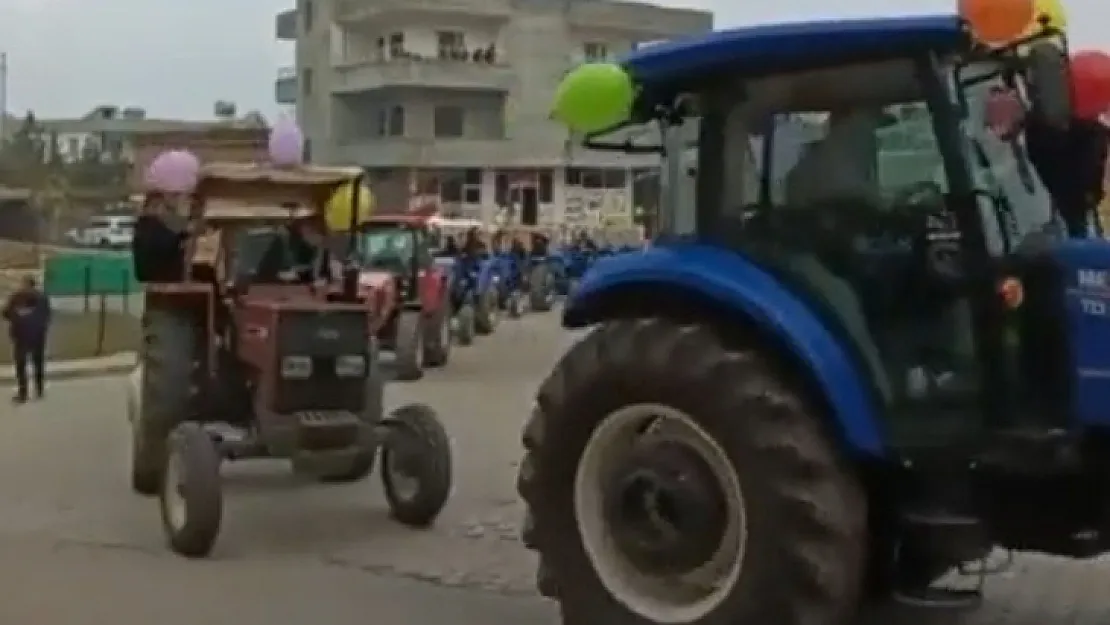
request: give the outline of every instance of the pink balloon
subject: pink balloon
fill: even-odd
[[[200,163],[198,158],[190,152],[182,150],[172,150],[161,153],[153,160],[146,171],[145,184],[149,190],[166,193],[187,193],[192,191],[196,185],[199,177]]]
[[[287,119],[281,119],[271,131],[268,144],[270,160],[277,166],[294,166],[302,164],[304,144],[303,135],[295,123]]]

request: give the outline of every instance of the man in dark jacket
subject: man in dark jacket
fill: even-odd
[[[321,286],[333,279],[331,266],[332,256],[327,247],[323,224],[316,218],[308,218],[292,222],[288,229],[275,235],[260,261],[254,279],[261,283],[296,282]]]
[[[40,399],[44,393],[44,367],[46,339],[51,317],[51,311],[48,297],[38,289],[34,278],[29,276],[24,278],[20,289],[10,296],[3,310],[3,317],[8,320],[18,389],[13,401],[17,403],[25,403],[28,398],[28,385],[27,368],[29,360],[33,369],[36,394]]]

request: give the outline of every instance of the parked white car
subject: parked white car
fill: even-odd
[[[72,243],[81,246],[113,248],[129,246],[132,241],[135,221],[135,217],[131,215],[110,215],[91,217],[83,228],[69,230],[66,234],[66,238]]]

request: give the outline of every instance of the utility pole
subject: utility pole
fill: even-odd
[[[6,125],[8,109],[7,95],[8,87],[8,58],[6,52],[0,51],[0,142],[6,138]]]

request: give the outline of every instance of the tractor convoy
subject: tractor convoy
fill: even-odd
[[[185,557],[204,557],[214,546],[223,511],[220,467],[225,461],[286,458],[295,472],[326,482],[360,481],[378,467],[393,518],[414,528],[433,524],[452,492],[452,444],[435,410],[419,403],[383,410],[386,380],[417,381],[431,368],[451,368],[452,348],[477,348],[504,320],[561,306],[563,327],[592,329],[566,352],[540,386],[524,431],[517,487],[526,507],[522,544],[538,553],[537,589],[558,603],[564,625],[848,625],[877,604],[932,611],[974,609],[1006,552],[1033,551],[1079,559],[1110,553],[1110,250],[1097,219],[1110,119],[1110,55],[1069,49],[1062,10],[1049,0],[961,0],[958,14],[765,24],[646,46],[615,63],[587,63],[567,73],[557,91],[553,113],[587,149],[658,154],[663,164],[650,244],[618,235],[605,242],[537,227],[500,227],[438,216],[376,214],[362,170],[305,165],[296,128],[275,127],[265,163],[202,162],[188,151],[166,151],[146,168],[147,199],[135,229],[135,271],[146,286],[145,342],[128,397],[134,491],[159,498],[168,544]]]

